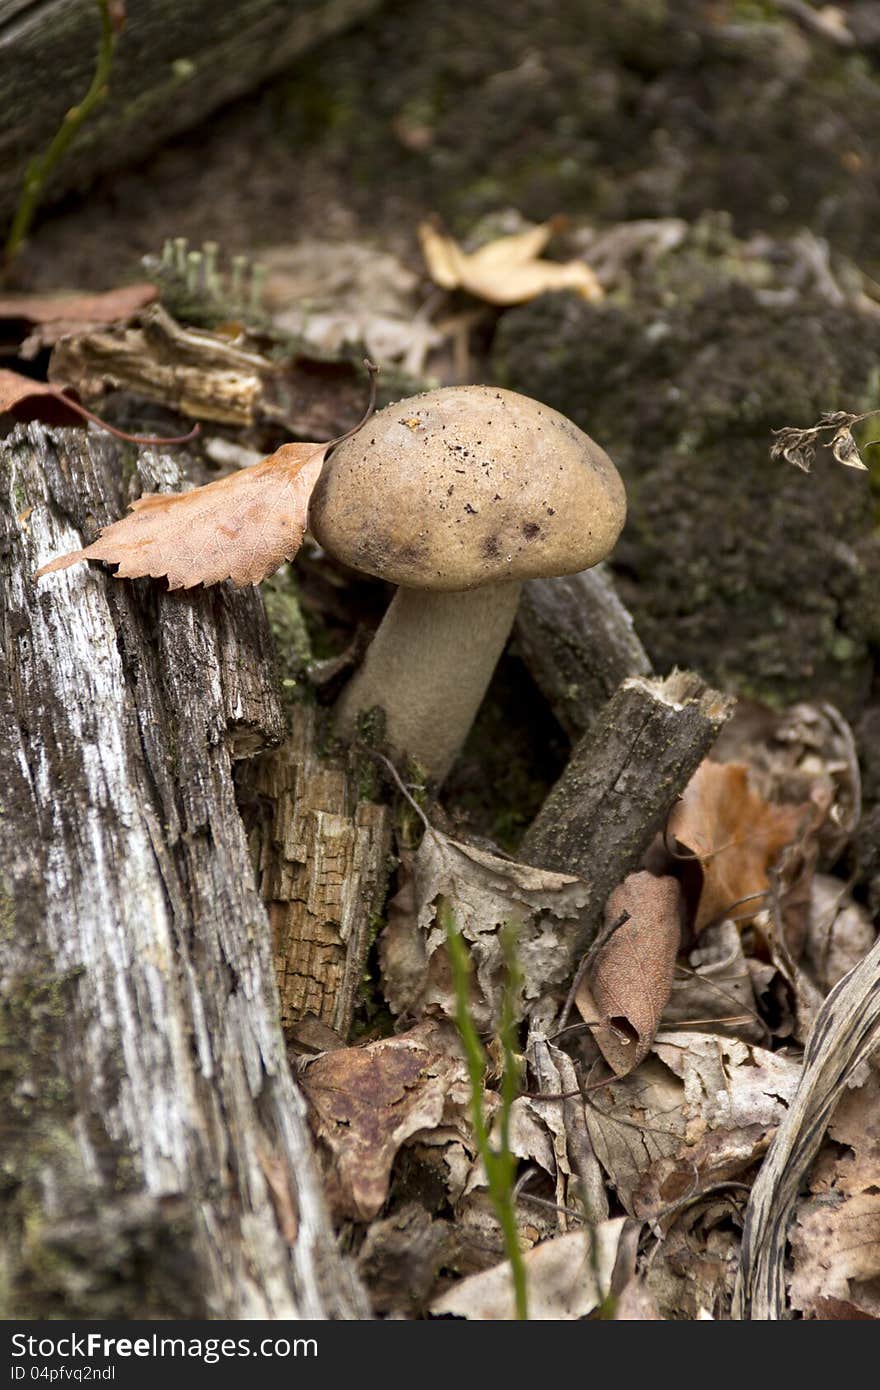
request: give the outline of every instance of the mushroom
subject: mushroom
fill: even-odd
[[[398,755],[409,755],[436,783],[443,780],[470,729],[512,625],[524,579],[561,575],[591,567],[609,555],[625,521],[625,492],[619,475],[606,453],[567,418],[535,400],[507,390],[473,385],[436,389],[387,406],[331,454],[311,498],[309,526],[320,545],[344,564],[399,585],[360,669],[345,689],[336,712],[340,732],[351,737],[360,712],[380,705],[385,711],[387,740]]]

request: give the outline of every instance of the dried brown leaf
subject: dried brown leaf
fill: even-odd
[[[723,1033],[732,1034],[753,1042],[767,1042],[769,1035],[768,1029],[758,1016],[752,972],[744,954],[740,932],[732,921],[726,920],[707,927],[689,953],[686,964],[679,964],[669,1000],[663,1012],[661,1027],[671,1028],[681,1023],[707,1023],[718,1020],[713,1026]]]
[[[694,927],[696,931],[731,914],[739,920],[751,919],[760,909],[769,884],[768,872],[777,864],[784,849],[798,840],[813,819],[813,807],[772,804],[751,788],[748,767],[740,763],[719,763],[704,759],[670,815],[667,835],[698,859],[703,877]]]
[[[547,292],[569,289],[577,291],[583,298],[594,302],[603,298],[603,291],[593,271],[583,260],[560,263],[538,259],[553,233],[555,224],[550,222],[491,241],[471,253],[465,252],[456,241],[432,222],[426,221],[417,228],[422,250],[431,278],[444,289],[462,288],[490,303],[503,306],[525,302]]]
[[[684,1086],[686,1137],[694,1144],[709,1129],[744,1129],[754,1125],[775,1126],[786,1112],[801,1077],[801,1062],[792,1057],[714,1033],[677,1031],[661,1033],[654,1042],[654,1052],[669,1069],[682,1079]]]
[[[0,369],[0,416],[7,414],[20,421],[38,420],[46,424],[65,426],[82,426],[84,422],[82,414],[76,410],[75,404],[65,399],[59,387],[29,378],[8,369]]]
[[[633,1210],[639,1218],[661,1223],[677,1216],[676,1204],[698,1197],[709,1188],[739,1178],[766,1152],[774,1130],[760,1123],[732,1129],[711,1129],[694,1144],[682,1146],[674,1155],[660,1159],[651,1165],[632,1197]]]
[[[643,871],[629,875],[608,899],[605,915],[608,928],[625,912],[628,918],[599,950],[576,995],[576,1004],[583,1020],[592,1025],[594,1039],[615,1074],[621,1076],[633,1070],[648,1053],[672,987],[676,956],[680,945],[682,908],[681,891],[677,880],[669,876],[658,877]]]
[[[400,891],[389,906],[388,924],[379,942],[385,994],[395,1014],[413,1017],[436,1011],[453,1018],[456,1005],[446,949],[446,934],[435,913],[439,897],[449,901],[459,930],[467,942],[476,969],[472,1007],[476,1026],[488,1029],[497,1024],[506,968],[500,933],[504,923],[516,924],[518,931],[517,954],[523,978],[523,996],[518,1008],[533,1004],[555,984],[561,984],[570,969],[567,942],[573,922],[589,898],[589,885],[580,878],[518,863],[458,840],[453,840],[432,828],[427,831],[417,853],[404,861]]]
[[[867,465],[862,461],[858,447],[850,429],[845,427],[836,433],[832,441],[832,452],[835,460],[844,465],[863,471],[868,471]]]
[[[649,1056],[635,1071],[624,1077],[609,1079],[608,1083],[589,1094],[586,1110],[587,1127],[596,1156],[610,1179],[625,1210],[634,1216],[633,1195],[645,1174],[657,1160],[676,1154],[684,1142],[687,1121],[683,1083],[654,1056]]]
[[[847,1146],[847,1154],[827,1148],[829,1163],[816,1162],[811,1179],[814,1195],[800,1199],[791,1238],[794,1269],[790,1291],[792,1306],[809,1317],[880,1317],[880,1079],[874,1071],[860,1088],[844,1093],[828,1131],[837,1146]]]
[[[469,1093],[466,1067],[453,1026],[426,1022],[405,1033],[360,1047],[343,1048],[319,1057],[304,1069],[300,1081],[309,1103],[313,1127],[331,1152],[338,1194],[338,1210],[365,1222],[371,1220],[381,1208],[387,1195],[393,1161],[401,1145],[417,1132],[435,1129],[443,1123],[450,1093],[460,1092],[454,1102],[456,1109],[466,1106]]]
[[[327,445],[301,443],[284,445],[261,463],[184,494],[147,494],[133,503],[130,515],[104,528],[96,541],[83,549],[59,557],[37,571],[36,579],[86,559],[117,565],[116,578],[167,577],[170,589],[216,584],[229,578],[236,586],[256,585],[297,553],[305,531],[309,498],[323,464]]]
[[[529,1317],[534,1320],[571,1320],[585,1317],[609,1295],[618,1250],[626,1218],[613,1218],[590,1229],[567,1233],[541,1243],[523,1255],[529,1299]],[[482,1273],[469,1276],[432,1304],[432,1313],[476,1320],[512,1320],[516,1317],[510,1264],[506,1261]]]
[[[578,1094],[579,1086],[577,1073],[572,1058],[541,1035],[533,1031],[530,1036],[527,1055],[535,1090],[541,1095],[555,1098],[519,1097],[513,1104],[511,1116],[511,1149],[523,1157],[522,1149],[514,1147],[513,1111],[524,1106],[552,1143],[550,1166],[538,1158],[536,1145],[535,1158],[555,1182],[558,1226],[561,1231],[567,1229],[569,1209],[581,1210],[592,1225],[609,1217],[609,1206],[601,1169],[593,1149],[586,1123],[585,1108]]]
[[[715,1033],[680,1032],[659,1034],[650,1055],[628,1076],[613,1079],[589,1094],[585,1117],[596,1155],[617,1190],[618,1197],[630,1216],[655,1216],[665,1205],[743,1171],[764,1151],[795,1090],[802,1070],[798,1061]]]
[[[876,930],[865,908],[854,901],[845,883],[829,875],[816,874],[812,883],[809,921],[805,949],[805,961],[815,982],[823,992],[827,992],[867,954],[876,940]]]
[[[148,283],[139,283],[96,295],[19,295],[0,299],[0,336],[23,342],[20,351],[24,358],[34,357],[41,349],[54,345],[60,338],[99,327],[105,327],[124,322],[157,298],[156,286]]]

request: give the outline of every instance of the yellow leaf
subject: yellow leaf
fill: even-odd
[[[431,221],[419,225],[418,232],[425,261],[432,279],[444,289],[461,288],[488,302],[501,306],[525,302],[547,292],[571,289],[593,303],[603,298],[603,291],[593,271],[583,260],[561,263],[539,259],[551,236],[556,223],[549,222],[492,241],[472,253],[465,252],[456,241]]]

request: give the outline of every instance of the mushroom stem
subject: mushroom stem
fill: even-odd
[[[443,781],[471,727],[514,621],[521,587],[520,581],[509,581],[458,593],[398,588],[361,666],[344,691],[337,706],[337,723],[344,736],[353,736],[358,714],[379,705],[385,710],[387,740],[398,754],[410,756],[435,782]]]

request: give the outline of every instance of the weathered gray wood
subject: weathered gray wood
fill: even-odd
[[[354,756],[346,749],[332,757],[318,751],[314,708],[302,705],[292,712],[292,735],[281,748],[258,759],[244,771],[241,784],[243,795],[264,806],[267,814],[254,813],[246,818],[253,824],[260,889],[271,924],[284,1030],[313,1015],[346,1039],[361,987],[375,914],[381,910],[388,878],[391,846],[391,815],[389,809],[360,794]]]
[[[618,596],[605,565],[568,576],[529,580],[523,587],[515,625],[515,638],[528,668],[565,731],[574,739],[583,735],[593,718],[627,677],[650,674],[651,664],[634,628],[633,619]]]
[[[128,0],[126,24],[115,54],[108,99],[94,112],[51,179],[50,195],[83,188],[94,175],[135,161],[152,148],[203,119],[224,103],[251,90],[324,38],[356,22],[376,8],[379,0],[188,0]],[[92,80],[99,33],[97,0],[0,0],[0,217],[14,210],[26,166],[48,144],[68,109],[82,99]]]
[[[733,708],[731,699],[709,688],[693,673],[676,671],[664,679],[634,678],[626,681],[594,721],[588,733],[576,745],[569,762],[525,836],[518,856],[528,863],[583,876],[593,887],[590,905],[581,920],[577,942],[572,945],[579,952],[590,943],[602,921],[606,901],[615,887],[636,867],[654,835],[662,828],[673,803],[714,741]]]
[[[279,1023],[268,923],[256,889],[233,787],[232,756],[279,740],[283,727],[272,681],[271,648],[260,599],[254,592],[168,593],[154,581],[117,582],[99,567],[80,566],[33,584],[38,564],[93,537],[96,527],[122,511],[131,489],[174,483],[178,469],[168,454],[134,453],[105,436],[28,425],[0,444],[0,768],[0,1122],[4,1136],[4,1316],[338,1317],[367,1315],[360,1288],[336,1250],[313,1163],[302,1101],[289,1070]]]
[[[880,941],[831,991],[819,1009],[805,1046],[803,1072],[796,1092],[775,1135],[750,1194],[745,1220],[732,1314],[733,1319],[776,1320],[786,1317],[785,1264],[787,1234],[798,1192],[821,1145],[836,1106],[858,1068],[876,1053],[880,1038]]]

